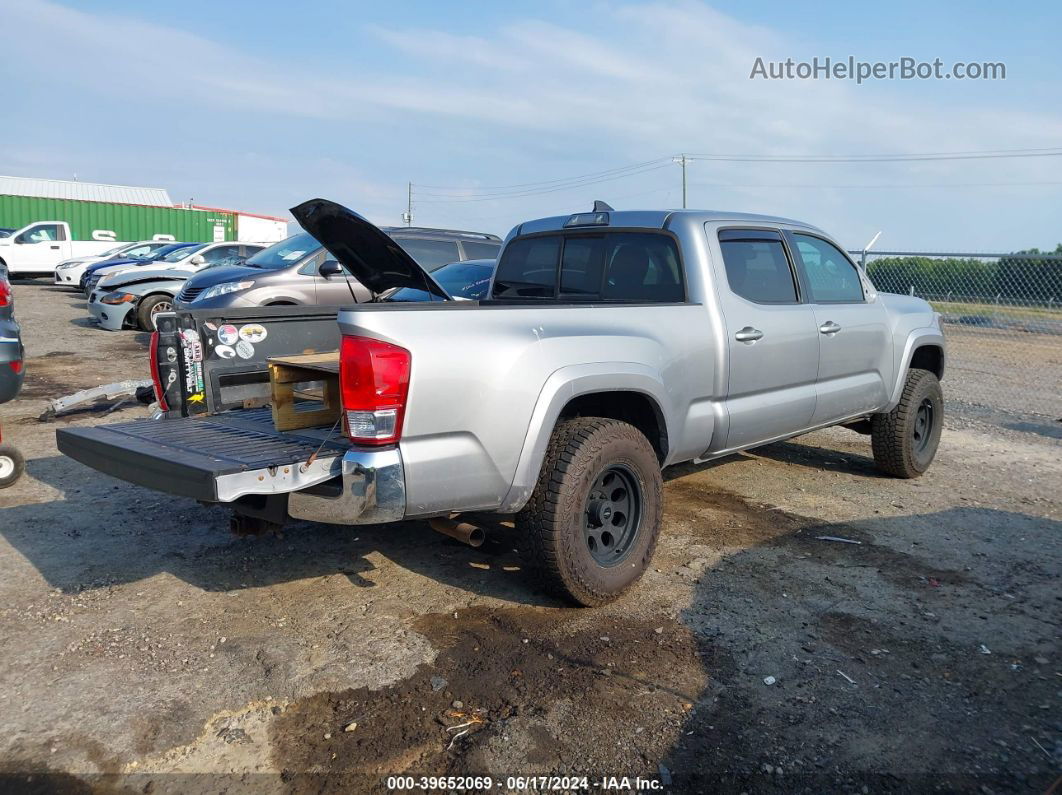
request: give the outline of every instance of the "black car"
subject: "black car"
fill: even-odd
[[[4,276],[0,275],[0,404],[14,399],[22,386],[24,351],[20,335],[20,328],[14,317],[14,299],[10,284]],[[24,462],[20,453],[12,446],[0,443],[0,489],[12,485],[24,471]]]

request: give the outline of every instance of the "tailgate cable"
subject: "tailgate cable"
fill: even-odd
[[[323,448],[330,440],[335,432],[342,418],[342,415],[340,415],[325,438],[314,452],[304,464],[300,465],[300,471],[304,473],[312,466]]]

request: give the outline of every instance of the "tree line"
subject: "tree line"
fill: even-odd
[[[998,299],[1025,302],[1050,302],[1062,305],[1062,242],[1051,252],[1042,252],[1035,248],[1021,251],[996,259],[914,256],[896,256],[867,259],[867,272],[876,287],[884,292],[907,293],[913,288],[915,294],[923,297],[964,301],[992,302]]]

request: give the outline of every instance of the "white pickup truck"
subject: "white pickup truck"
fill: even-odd
[[[739,213],[694,211],[615,211],[601,204],[591,211],[518,224],[505,241],[486,301],[454,301],[391,239],[355,212],[318,198],[292,209],[294,216],[360,283],[378,296],[395,287],[416,287],[430,302],[364,303],[337,309],[302,307],[181,311],[160,316],[151,359],[164,418],[59,430],[59,450],[94,468],[144,486],[234,508],[237,524],[302,519],[353,525],[428,518],[436,529],[472,542],[479,536],[474,522],[455,522],[455,514],[514,513],[522,547],[537,574],[535,582],[581,605],[602,605],[630,587],[648,566],[660,531],[663,502],[662,468],[684,461],[702,462],[834,424],[870,435],[874,459],[883,471],[905,479],[922,474],[934,458],[942,429],[945,343],[938,315],[920,298],[880,293],[827,234],[800,221]],[[337,350],[342,426],[278,432],[261,400],[269,391],[266,361],[272,355]],[[239,356],[232,356],[233,339],[247,343]]]
[[[67,260],[92,257],[105,253],[121,245],[121,241],[110,240],[74,240],[69,223],[62,221],[37,221],[14,231],[9,235],[0,238],[0,271],[4,268],[12,275],[53,274],[57,265]],[[155,236],[159,240],[172,240],[172,236]]]

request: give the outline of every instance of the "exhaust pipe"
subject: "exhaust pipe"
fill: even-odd
[[[437,517],[428,520],[431,528],[435,531],[473,547],[479,547],[485,542],[485,531],[477,525],[448,518]]]

